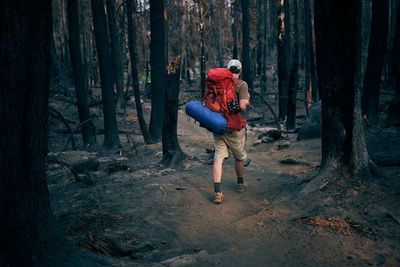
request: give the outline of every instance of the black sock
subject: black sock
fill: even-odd
[[[239,184],[243,184],[244,182],[244,177],[237,177],[237,183]]]
[[[214,183],[214,192],[216,193],[221,192],[221,191],[220,187],[221,183]]]

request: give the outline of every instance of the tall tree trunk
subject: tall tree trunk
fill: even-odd
[[[118,133],[116,116],[114,96],[113,90],[114,86],[112,64],[112,62],[109,45],[109,40],[107,30],[107,25],[104,7],[104,0],[91,0],[95,39],[100,73],[102,92],[102,98],[104,118],[104,141],[103,145],[106,147],[121,147]]]
[[[262,52],[261,73],[261,93],[265,93],[267,89],[267,42],[268,16],[270,15],[268,12],[268,8],[266,7],[270,7],[270,2],[268,1],[263,1],[264,12],[264,16],[262,16],[262,22],[263,26],[262,37],[263,43],[262,48]]]
[[[256,57],[256,65],[255,72],[259,78],[262,74],[262,63],[263,55],[265,52],[263,49],[263,41],[264,43],[263,34],[263,26],[264,26],[263,22],[266,18],[265,14],[263,11],[263,4],[261,3],[265,3],[265,1],[257,0],[257,31],[256,36],[257,36]]]
[[[289,84],[289,74],[290,56],[289,52],[290,48],[290,17],[289,0],[278,1],[278,6],[277,10],[278,14],[278,78],[279,100],[279,118],[282,122],[287,117],[287,113]]]
[[[205,90],[206,68],[205,55],[205,44],[204,21],[204,17],[202,0],[198,0],[198,7],[200,23],[200,78],[200,84],[201,94],[204,98]]]
[[[142,105],[140,99],[140,92],[138,76],[137,65],[136,40],[136,28],[137,22],[136,11],[136,0],[127,0],[127,11],[128,31],[129,45],[131,68],[135,101],[138,119],[140,127],[144,140],[146,143],[150,141],[150,135],[147,128],[146,122],[143,115]],[[135,14],[135,23],[133,23],[132,18],[132,14]],[[133,4],[132,6],[132,1],[135,1]]]
[[[0,93],[0,129],[0,173],[0,232],[2,239],[0,247],[0,264],[7,266],[57,266],[61,264],[65,266],[97,266],[98,262],[91,262],[90,255],[72,244],[59,230],[51,211],[49,196],[45,174],[45,159],[47,151],[48,110],[50,56],[50,48],[52,29],[51,0],[25,1],[1,1],[0,32],[0,78],[1,82]]]
[[[362,75],[362,68],[361,64],[362,52],[362,12],[361,1],[358,3],[359,7],[356,11],[356,40],[354,84],[354,88],[355,92],[354,97],[354,110],[353,119],[352,142],[352,148],[349,163],[349,174],[356,177],[363,177],[371,174],[369,166],[373,167],[368,152],[365,139],[362,115],[362,83],[361,79]]]
[[[63,74],[60,62],[56,53],[56,51],[54,37],[52,37],[50,52],[51,54],[51,58],[50,77],[50,94],[54,94],[53,90],[55,89],[55,85],[63,81]]]
[[[238,13],[238,7],[239,3],[237,2],[240,0],[233,0],[231,6],[231,15],[232,23],[231,28],[233,40],[232,54],[232,58],[237,60],[238,56],[237,37],[237,27],[238,21],[237,23],[237,18],[236,14]]]
[[[400,126],[400,115],[399,117],[400,111],[400,49],[394,49],[392,51],[392,61],[391,59],[392,64],[393,78],[394,80],[392,84],[392,88],[395,89],[396,94],[392,100],[389,104],[388,115],[386,119],[386,126]],[[393,47],[398,48],[400,47],[400,5],[398,4],[397,9],[395,32]]]
[[[218,13],[218,9],[214,6],[212,2],[209,3],[210,16],[213,26],[211,29],[212,30],[214,42],[213,43],[216,50],[216,61],[218,62],[217,66],[221,68],[224,67],[223,57],[221,49],[221,45],[222,46],[220,41],[221,37],[220,28],[220,19]],[[217,15],[214,14],[216,8],[217,14]]]
[[[301,190],[301,194],[308,193],[321,188],[335,179],[342,178],[348,179],[353,174],[355,178],[368,172],[364,163],[369,156],[365,146],[364,134],[361,123],[360,100],[361,95],[359,86],[360,68],[360,45],[360,24],[361,4],[360,0],[350,2],[343,0],[322,1],[318,0],[315,4],[315,18],[317,47],[318,79],[322,94],[322,156],[319,174]]]
[[[150,88],[148,80],[150,72],[150,68],[149,57],[147,54],[146,50],[145,39],[148,38],[148,37],[145,31],[145,24],[143,21],[142,26],[142,37],[143,35],[142,42],[142,48],[143,58],[145,66],[145,77],[144,88],[145,96],[151,95],[150,94]]]
[[[376,124],[379,120],[379,96],[381,77],[385,55],[386,44],[388,28],[389,0],[372,0],[372,15],[370,39],[369,44],[367,66],[365,75],[362,99],[362,107],[363,113],[367,118],[370,123]]]
[[[178,105],[179,101],[179,80],[180,56],[176,57],[175,62],[170,63],[167,68],[168,68],[168,84],[165,97],[166,105],[165,103],[165,108],[163,126],[162,146],[163,148],[163,163],[167,167],[177,167],[185,156],[180,147],[177,136]]]
[[[106,0],[107,13],[110,39],[111,50],[113,71],[116,86],[117,90],[117,99],[116,103],[117,107],[121,109],[121,110],[125,110],[125,100],[123,92],[123,73],[122,52],[122,48],[120,40],[120,30],[118,29],[115,11],[115,0]]]
[[[390,11],[390,18],[389,31],[388,38],[389,40],[388,45],[386,51],[386,78],[388,85],[393,87],[393,85],[395,82],[395,76],[394,71],[392,68],[394,63],[392,62],[394,50],[394,41],[397,27],[398,11],[400,5],[399,1],[393,0],[391,0]]]
[[[85,26],[86,10],[85,1],[83,0],[79,0],[80,12],[80,19],[79,17],[80,25],[80,33],[82,37],[81,41],[82,45],[82,61],[83,67],[85,70],[85,85],[87,93],[88,94],[90,84],[89,73],[88,59],[87,52],[88,49],[86,37],[87,36]]]
[[[311,31],[312,33],[311,15],[310,0],[304,0],[305,18],[305,77],[304,96],[305,106],[308,113],[308,109],[311,107],[312,99],[312,94],[313,90],[311,77],[312,71],[311,66],[312,62],[311,64],[312,57],[311,59],[312,51],[312,38]]]
[[[80,42],[80,34],[78,18],[78,4],[77,0],[68,0],[67,6],[69,33],[69,48],[72,66],[74,75],[75,87],[78,109],[82,132],[83,146],[84,149],[90,149],[95,142],[95,128],[91,119],[89,110],[87,89],[86,84],[86,70],[82,62]]]
[[[296,107],[298,87],[298,83],[299,53],[299,38],[298,15],[298,5],[297,0],[293,1],[294,18],[293,29],[294,35],[292,55],[291,56],[291,62],[292,60],[291,67],[289,77],[289,88],[288,101],[287,124],[286,122],[287,129],[291,130],[296,127]]]
[[[166,17],[164,17],[165,7],[165,1],[150,0],[150,16],[151,38],[150,50],[151,52],[150,58],[151,64],[151,84],[152,106],[150,124],[150,135],[153,142],[157,142],[161,140],[162,134],[162,127],[164,115],[165,103],[164,99],[167,81],[166,80],[167,53],[166,36]]]
[[[315,34],[312,34],[311,45],[310,49],[311,51],[310,57],[311,61],[311,79],[312,93],[311,91],[312,98],[312,102],[314,103],[318,102],[321,98],[322,93],[320,92],[318,82],[318,77],[316,63],[316,47]],[[316,31],[311,31],[314,32]]]
[[[241,0],[242,14],[242,62],[243,68],[242,72],[243,76],[243,80],[248,84],[249,89],[253,89],[252,70],[251,65],[250,48],[249,44],[250,40],[249,17],[249,0]]]

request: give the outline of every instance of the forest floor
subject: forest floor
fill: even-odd
[[[163,168],[159,165],[162,158],[161,143],[145,145],[141,136],[134,106],[129,103],[126,114],[118,114],[118,119],[122,148],[111,150],[99,148],[89,154],[100,162],[98,170],[91,172],[89,182],[77,182],[71,175],[66,179],[66,172],[56,174],[54,166],[48,170],[49,189],[53,212],[64,233],[79,246],[104,256],[111,266],[310,266],[379,265],[400,266],[400,166],[381,167],[384,177],[361,180],[340,181],[326,186],[322,190],[303,198],[297,197],[308,176],[318,170],[321,157],[321,139],[296,141],[297,133],[284,133],[280,139],[261,142],[260,135],[274,128],[269,111],[258,121],[257,116],[262,115],[262,108],[250,111],[247,115],[256,119],[249,123],[246,150],[251,162],[244,170],[250,188],[244,193],[235,193],[235,181],[234,160],[231,155],[225,162],[223,167],[222,190],[225,197],[223,204],[213,205],[213,184],[212,177],[213,143],[212,135],[186,116],[183,104],[179,110],[178,137],[182,150],[189,156],[178,169]],[[371,154],[384,158],[391,157],[400,151],[400,129],[368,127],[367,138]],[[53,118],[50,125],[49,150],[53,153],[72,149],[67,145],[68,135],[55,133],[54,129],[62,128],[63,124]],[[54,97],[49,105],[60,111],[70,124],[77,128],[76,107]],[[196,98],[191,90],[182,90],[180,100],[182,104]],[[90,110],[97,117],[96,123],[97,130],[102,128],[101,109],[98,105]],[[145,117],[149,122],[150,103],[143,102]],[[299,101],[298,120],[299,127],[305,112]],[[264,96],[276,106],[276,99],[273,94]],[[134,140],[135,146],[127,139],[128,134]],[[97,143],[102,144],[101,135],[97,135]],[[75,141],[79,144],[80,135],[76,134]]]

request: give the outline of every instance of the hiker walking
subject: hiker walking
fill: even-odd
[[[227,67],[233,75],[233,83],[235,87],[236,98],[239,101],[228,102],[229,107],[237,110],[237,116],[233,116],[228,118],[229,125],[237,124],[240,126],[233,129],[228,129],[228,132],[222,135],[214,133],[214,140],[215,152],[213,168],[214,190],[214,203],[219,205],[223,200],[223,195],[221,189],[222,166],[224,159],[228,157],[228,149],[230,149],[235,159],[235,167],[237,178],[237,183],[236,192],[243,192],[247,190],[248,186],[244,178],[244,161],[246,158],[245,146],[246,136],[246,120],[240,116],[246,108],[250,104],[249,100],[250,96],[248,92],[248,87],[247,83],[239,78],[242,71],[242,65],[240,61],[233,58],[228,64]]]

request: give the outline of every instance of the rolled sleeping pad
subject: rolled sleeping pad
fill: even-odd
[[[226,133],[229,127],[228,123],[225,119],[220,113],[214,112],[209,109],[203,105],[201,101],[192,101],[187,103],[185,109],[186,113],[200,123],[200,126],[205,128],[210,131],[221,135]]]

